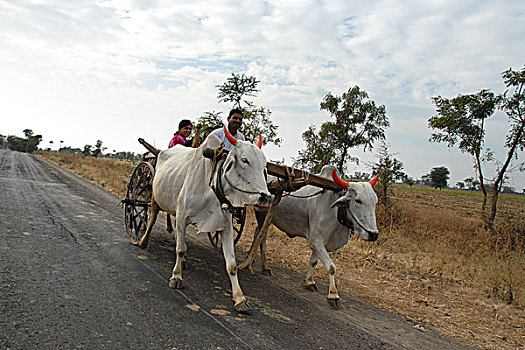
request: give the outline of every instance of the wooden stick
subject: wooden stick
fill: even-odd
[[[266,215],[266,217],[257,237],[255,237],[250,248],[248,256],[245,261],[241,263],[238,267],[239,271],[249,267],[250,274],[254,274],[252,266],[251,266],[255,257],[258,247],[260,247],[262,241],[266,238],[269,227],[273,218],[274,213],[281,199],[282,195],[282,190],[276,193],[271,205],[270,206]]]

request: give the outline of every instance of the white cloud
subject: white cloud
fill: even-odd
[[[101,138],[109,149],[143,151],[135,139],[140,136],[155,141],[160,146],[166,143],[180,119],[189,117],[194,119],[207,110],[227,111],[228,105],[217,105],[215,85],[222,83],[233,72],[245,72],[260,79],[261,92],[255,103],[270,107],[284,141],[280,149],[268,148],[269,158],[290,160],[303,145],[300,134],[311,124],[318,125],[330,117],[319,109],[319,103],[327,91],[339,95],[354,85],[360,85],[377,104],[386,105],[392,125],[387,134],[393,151],[399,152],[408,172],[417,177],[435,165],[450,164],[452,174],[471,172],[471,166],[457,150],[448,150],[444,145],[428,144],[427,119],[435,112],[430,97],[437,95],[452,97],[460,93],[473,93],[485,87],[502,92],[501,72],[511,66],[517,70],[524,64],[525,4],[521,1],[377,1],[362,3],[343,1],[194,1],[190,2],[125,0],[91,1],[40,1],[16,2],[0,1],[0,92],[6,101],[0,106],[3,134],[20,134],[26,127],[42,134],[46,140],[62,140],[77,148]],[[506,123],[493,123],[487,141],[502,154],[502,148],[495,145],[505,138]],[[525,176],[517,176],[519,186],[525,187]]]

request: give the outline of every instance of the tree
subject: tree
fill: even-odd
[[[416,182],[417,181],[413,178],[409,176],[406,176],[404,180],[403,179],[403,183],[404,183],[410,186],[411,188]]]
[[[90,145],[85,145],[83,149],[82,154],[84,154],[84,156],[90,156],[92,152],[92,147],[94,146]]]
[[[97,140],[96,144],[91,152],[91,155],[96,158],[102,155],[103,151],[106,150],[106,147],[102,147],[103,142],[101,140]]]
[[[505,146],[508,149],[506,159],[499,165],[496,177],[491,186],[490,193],[490,209],[487,219],[487,225],[494,233],[494,223],[497,212],[497,208],[498,196],[501,191],[506,179],[506,174],[509,169],[513,160],[518,158],[517,153],[519,151],[523,152],[525,148],[525,93],[524,89],[525,79],[525,64],[521,71],[515,71],[510,68],[501,74],[507,89],[503,94],[499,96],[501,109],[506,113],[510,124],[510,132],[507,134]],[[517,169],[524,170],[524,164],[523,162],[510,169],[512,170]]]
[[[38,146],[42,139],[42,135],[35,135],[31,129],[26,129],[23,131],[26,138],[23,138],[11,135],[7,136],[7,141],[5,145],[10,149],[15,151],[31,153],[37,150]]]
[[[293,165],[297,167],[305,168],[314,173],[319,173],[323,166],[330,164],[331,160],[335,157],[335,147],[328,142],[329,134],[324,124],[323,124],[319,133],[316,132],[315,126],[311,125],[309,127],[302,135],[302,138],[308,146],[303,150],[298,151],[299,157],[295,159]]]
[[[232,108],[236,108],[243,111],[243,124],[242,131],[247,141],[254,142],[258,140],[259,135],[263,135],[263,144],[273,143],[278,146],[281,141],[277,134],[278,127],[272,122],[270,118],[271,112],[268,108],[255,106],[247,97],[255,97],[259,91],[257,87],[259,82],[254,76],[247,76],[243,73],[239,74],[232,73],[232,76],[228,78],[224,84],[217,86],[219,93],[217,97],[219,102],[228,103],[233,103]]]
[[[203,116],[199,117],[198,121],[199,122],[197,123],[202,125],[202,134],[205,135],[208,131],[212,131],[223,126],[223,122],[221,116],[222,112],[219,112],[213,111],[211,112],[205,112]]]
[[[218,98],[220,102],[228,103],[229,102],[233,102],[233,108],[244,109],[253,108],[255,105],[244,97],[249,96],[255,97],[259,91],[257,88],[259,82],[254,76],[247,76],[243,73],[239,74],[232,73],[232,76],[226,80],[224,84],[215,86],[219,89]],[[243,106],[244,103],[246,107]]]
[[[374,174],[379,174],[379,178],[377,186],[377,190],[381,201],[387,210],[389,209],[389,194],[392,190],[390,184],[395,180],[401,180],[406,178],[406,174],[402,171],[403,167],[402,162],[394,158],[394,155],[389,152],[389,145],[384,141],[379,148],[378,157],[378,162],[371,167]]]
[[[1,135],[0,133],[0,148],[3,148],[7,146],[7,140],[5,135]]]
[[[299,157],[294,160],[294,165],[307,168],[311,170],[320,168],[322,164],[335,163],[339,172],[344,174],[349,161],[359,162],[357,158],[350,155],[349,150],[355,147],[363,147],[364,151],[372,149],[375,141],[385,139],[385,128],[389,126],[384,105],[376,106],[375,102],[368,99],[368,94],[357,86],[353,86],[341,96],[333,96],[330,92],[326,95],[320,105],[320,109],[328,111],[335,120],[322,123],[319,134],[315,134],[315,127],[311,126],[303,135],[303,139],[306,143],[306,149],[299,152]]]
[[[459,181],[456,183],[456,187],[462,190],[463,189],[465,188],[465,183],[460,181]]]
[[[33,136],[33,130],[29,129],[24,129],[23,132],[26,138],[29,139]]]
[[[442,166],[443,167],[434,167],[428,175],[428,177],[430,180],[430,184],[432,187],[442,189],[443,187],[447,187],[450,172],[447,168]]]
[[[488,90],[482,90],[476,94],[464,95],[459,95],[455,98],[451,99],[447,99],[440,96],[432,98],[436,106],[437,115],[430,118],[428,122],[430,127],[437,131],[431,134],[430,142],[446,142],[448,147],[452,147],[457,144],[461,152],[470,154],[474,158],[475,166],[481,189],[484,195],[484,200],[482,206],[484,214],[486,211],[487,191],[484,185],[484,176],[482,168],[482,156],[485,133],[485,120],[494,114],[497,105],[498,99],[492,91]]]
[[[523,169],[523,163],[513,167],[510,162],[517,159],[517,151],[523,151],[525,144],[525,106],[524,97],[525,67],[520,71],[515,71],[510,68],[501,74],[507,89],[503,95],[495,96],[490,90],[481,90],[478,94],[459,96],[451,100],[438,97],[433,98],[438,116],[429,118],[429,126],[438,131],[431,136],[430,141],[439,142],[447,142],[449,148],[457,144],[460,150],[473,156],[480,187],[484,196],[482,207],[482,217],[487,227],[494,233],[494,223],[496,215],[498,196],[506,179],[507,172],[517,169]],[[485,119],[491,116],[494,112],[497,106],[507,114],[510,124],[510,129],[505,142],[505,146],[508,150],[506,159],[497,165],[497,174],[487,190],[482,169],[482,157],[485,133]],[[485,160],[494,160],[492,153],[488,152]]]

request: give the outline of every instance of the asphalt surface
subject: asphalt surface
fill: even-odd
[[[0,294],[0,349],[296,349],[465,349],[464,345],[431,332],[418,330],[400,317],[354,300],[343,294],[340,309],[334,311],[325,300],[326,286],[320,286],[320,292],[309,292],[302,288],[302,276],[273,265],[274,276],[251,276],[245,271],[240,272],[239,281],[254,310],[248,315],[237,314],[232,307],[230,286],[221,252],[208,245],[206,236],[189,232],[187,257],[190,267],[183,272],[184,286],[182,290],[169,289],[168,284],[174,260],[173,239],[165,230],[165,219],[160,215],[146,251],[129,244],[123,221],[123,210],[119,205],[119,198],[36,156],[0,149]],[[237,249],[237,260],[241,261],[246,255]]]

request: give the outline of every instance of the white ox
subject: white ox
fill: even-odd
[[[271,197],[267,188],[265,176],[266,159],[260,148],[248,142],[234,140],[235,145],[222,164],[222,174],[217,175],[220,165],[214,171],[211,160],[204,157],[203,153],[206,148],[217,149],[222,144],[216,136],[210,135],[200,148],[190,148],[179,146],[160,152],[158,156],[157,169],[153,182],[153,190],[151,216],[145,233],[139,243],[140,247],[145,247],[160,208],[176,218],[176,259],[169,285],[172,288],[182,288],[182,263],[187,247],[185,240],[185,232],[188,224],[195,224],[199,232],[220,232],[227,273],[231,281],[234,306],[237,311],[243,312],[249,309],[237,279],[237,268],[234,251],[232,217],[229,211],[224,209],[214,191],[209,185],[211,181],[222,188],[225,197],[233,207],[241,207],[251,205],[267,207]]]
[[[377,180],[377,176],[369,182],[352,182],[348,183],[339,179],[333,165],[325,165],[318,176],[330,179],[334,176],[334,181],[346,189],[341,193],[336,193],[327,190],[321,191],[318,187],[306,186],[288,196],[284,196],[275,210],[272,222],[275,226],[292,238],[297,236],[306,238],[312,252],[308,271],[305,279],[306,287],[310,289],[316,289],[313,277],[314,268],[320,258],[328,273],[329,283],[328,303],[337,307],[339,297],[335,281],[336,268],[328,253],[343,247],[348,241],[351,231],[349,226],[353,226],[355,232],[363,239],[367,241],[376,241],[379,233],[376,224],[375,210],[377,198],[372,186]],[[343,207],[351,225],[345,226],[338,221],[338,207]],[[266,261],[263,242],[260,247],[263,257],[263,271],[270,271]]]

